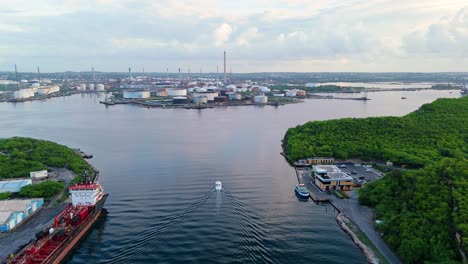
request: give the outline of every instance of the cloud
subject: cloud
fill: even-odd
[[[233,31],[232,27],[228,24],[227,23],[223,23],[216,28],[213,33],[214,45],[218,47],[223,45],[229,40],[230,36]]]
[[[236,41],[237,45],[242,46],[248,46],[250,41],[251,41],[257,36],[258,32],[258,28],[254,27],[252,27],[247,30],[247,31],[243,33],[238,37]]]
[[[353,0],[247,0],[227,1],[205,0],[46,0],[40,1],[18,0],[4,2],[0,7],[0,31],[2,38],[0,45],[0,70],[17,63],[34,69],[35,65],[59,71],[70,66],[88,68],[91,63],[108,67],[100,70],[118,70],[130,64],[151,64],[144,67],[149,70],[158,70],[159,65],[165,64],[163,68],[189,66],[216,69],[216,65],[222,64],[222,50],[226,49],[233,67],[237,71],[259,71],[278,70],[280,66],[285,71],[312,69],[326,71],[344,70],[359,71],[372,71],[429,70],[438,71],[468,69],[468,60],[463,60],[468,54],[468,5],[465,0],[383,0],[375,1]]]

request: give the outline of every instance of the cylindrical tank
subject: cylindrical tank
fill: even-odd
[[[148,90],[134,90],[136,91],[129,90],[125,90],[123,93],[123,97],[127,99],[140,99],[149,98],[150,96],[150,91]]]
[[[93,84],[88,84],[88,87],[90,91],[93,91],[95,87],[95,85]]]
[[[185,104],[189,101],[187,101],[187,97],[173,97],[173,104]]]
[[[306,94],[307,93],[303,90],[299,90],[296,92],[296,96],[305,96]]]
[[[239,94],[235,93],[231,93],[228,95],[230,100],[241,100],[242,98],[243,97]]]
[[[225,96],[215,96],[214,98],[214,102],[227,102],[228,98]]]
[[[166,90],[168,94],[168,96],[172,96],[172,97],[176,96],[180,97],[181,96],[186,96],[187,94],[187,89],[166,89]]]
[[[206,97],[201,97],[201,96],[199,97],[195,97],[193,98],[193,102],[197,104],[206,104],[208,101]]]
[[[86,89],[86,84],[80,84],[81,89],[79,89],[85,91]]]
[[[261,104],[265,104],[269,101],[268,100],[267,96],[262,95],[258,95],[254,97],[254,102],[257,103]]]
[[[98,84],[95,86],[96,90],[97,91],[105,91],[105,86],[102,84]]]
[[[158,90],[156,93],[156,95],[160,97],[164,97],[168,96],[168,94],[166,90]]]

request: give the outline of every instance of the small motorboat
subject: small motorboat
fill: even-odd
[[[300,198],[307,199],[309,198],[309,192],[305,185],[303,184],[299,184],[295,186],[295,191],[296,193]]]
[[[221,191],[222,189],[222,185],[221,181],[216,181],[215,183],[215,187],[216,191]]]
[[[401,97],[401,99],[408,99],[405,97]]]

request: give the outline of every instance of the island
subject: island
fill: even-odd
[[[416,111],[402,117],[347,118],[335,120],[310,122],[288,130],[283,141],[284,155],[290,163],[313,156],[328,156],[336,158],[340,162],[355,160],[372,164],[374,168],[382,171],[385,175],[357,189],[358,200],[360,204],[374,209],[374,220],[376,230],[404,263],[452,263],[465,262],[468,249],[468,183],[468,96],[455,99],[439,99],[432,103],[423,105]]]

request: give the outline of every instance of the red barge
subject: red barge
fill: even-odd
[[[61,263],[70,252],[85,235],[100,216],[104,204],[108,195],[98,183],[88,183],[84,184],[78,184],[70,186],[69,190],[72,201],[54,220],[53,226],[42,231],[36,234],[36,239],[32,241],[9,259],[6,263],[11,264],[42,264],[51,263],[56,264]]]

